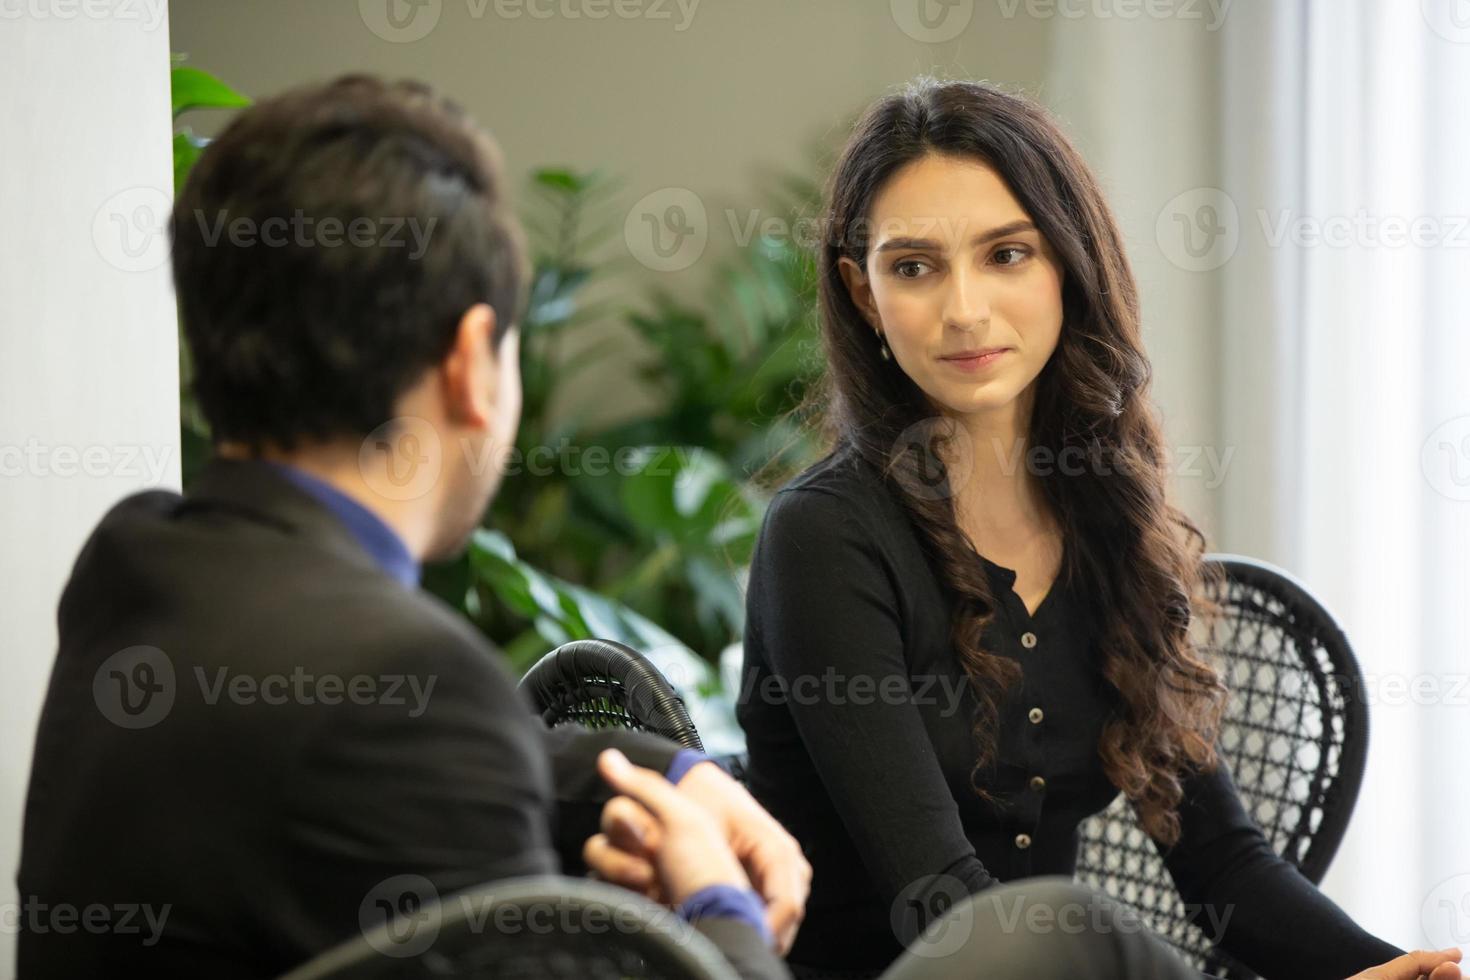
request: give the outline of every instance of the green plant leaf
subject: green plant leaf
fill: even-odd
[[[535,170],[532,175],[534,184],[560,192],[575,194],[583,193],[587,188],[589,182],[586,177],[572,170],[563,168],[546,167]]]
[[[173,136],[173,161],[175,194],[181,190],[190,172],[207,144],[206,140],[196,136],[187,129]]]
[[[481,528],[474,533],[469,546],[472,568],[496,588],[513,579],[526,583],[525,587],[507,598],[529,611],[539,633],[550,640],[554,637],[607,639],[622,643],[642,652],[678,650],[702,665],[700,680],[708,674],[708,667],[675,638],[653,623],[615,601],[546,574],[515,557],[514,548],[502,533]]]
[[[171,70],[172,115],[175,120],[184,112],[195,109],[238,108],[251,104],[251,99],[235,90],[207,72],[189,66],[176,66]]]

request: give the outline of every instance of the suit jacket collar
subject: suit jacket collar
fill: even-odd
[[[321,502],[294,484],[274,467],[264,462],[213,457],[204,466],[184,495],[183,511],[217,509],[229,511],[253,521],[275,527],[288,534],[300,537],[328,550],[350,563],[380,571],[379,566],[348,527]]]

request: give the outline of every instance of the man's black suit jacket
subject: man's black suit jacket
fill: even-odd
[[[158,490],[129,497],[107,513],[80,553],[59,607],[59,648],[38,731],[18,878],[22,899],[18,967],[23,978],[136,975],[226,978],[272,976],[359,932],[384,894],[408,882],[428,899],[499,878],[558,871],[560,854],[576,855],[609,792],[593,771],[596,752],[617,745],[636,762],[664,771],[677,747],[644,734],[546,730],[532,714],[490,644],[449,607],[387,576],[333,513],[266,464],[215,459],[186,496]],[[700,926],[744,975],[785,975],[752,928],[733,920],[710,920]]]

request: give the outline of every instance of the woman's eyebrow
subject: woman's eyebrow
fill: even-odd
[[[1030,220],[1022,219],[999,226],[977,235],[970,243],[974,245],[983,245],[994,240],[1023,232],[1036,230],[1034,223]],[[904,250],[938,250],[941,244],[931,239],[911,237],[898,237],[886,240],[874,250],[880,252]]]

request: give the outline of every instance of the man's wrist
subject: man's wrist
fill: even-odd
[[[698,765],[705,762],[714,763],[710,757],[701,752],[691,749],[681,749],[675,755],[666,772],[666,777],[670,783],[677,785],[689,771]]]
[[[728,918],[745,922],[757,931],[768,948],[774,944],[773,935],[766,919],[764,903],[758,894],[751,889],[728,884],[717,884],[701,888],[677,906],[677,914],[691,925],[705,918]]]

